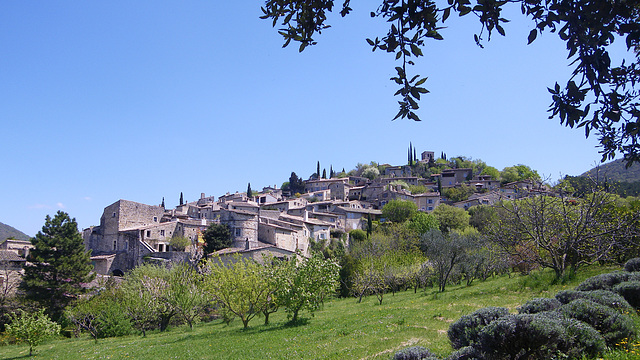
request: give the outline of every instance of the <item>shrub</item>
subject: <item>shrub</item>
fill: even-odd
[[[632,336],[635,332],[633,320],[628,316],[620,313],[613,309],[586,299],[577,299],[561,307],[559,311],[566,316],[582,321],[596,329],[604,338],[609,346],[625,338]]]
[[[472,346],[467,346],[461,348],[449,355],[445,360],[485,360],[481,352],[476,348]]]
[[[626,281],[614,286],[613,291],[622,296],[630,305],[636,309],[640,309],[640,281],[635,280],[633,281]]]
[[[111,298],[106,291],[87,300],[81,300],[65,311],[67,318],[77,327],[77,331],[87,330],[94,339],[121,336],[132,334],[134,330],[129,317],[121,308],[115,299]]]
[[[557,311],[551,311],[538,313],[539,316],[547,317],[555,321],[559,322],[565,331],[561,344],[559,344],[559,350],[570,358],[582,358],[584,354],[591,357],[595,357],[605,351],[606,345],[604,338],[599,332],[589,325],[581,321],[568,317]]]
[[[351,230],[349,233],[350,240],[361,241],[362,241],[366,240],[367,236],[366,232],[362,230],[358,229],[354,229],[355,230]]]
[[[634,258],[627,261],[624,266],[624,270],[628,272],[636,272],[640,271],[640,258]]]
[[[604,305],[622,312],[631,310],[632,308],[630,304],[620,295],[614,292],[606,290],[578,291],[572,290],[564,290],[566,291],[561,291],[556,294],[556,299],[563,304],[567,304],[577,299],[585,299]]]
[[[634,273],[619,271],[614,271],[614,272],[603,274],[597,275],[587,279],[577,286],[575,290],[579,291],[602,290],[611,290],[616,285],[622,282],[632,280],[640,280],[640,273]]]
[[[508,309],[499,307],[487,307],[478,310],[468,315],[463,316],[451,325],[448,330],[447,334],[453,348],[456,349],[471,345],[477,341],[479,334],[482,329],[493,321],[499,318],[509,314]]]
[[[437,360],[437,357],[427,349],[421,346],[412,346],[414,347],[409,347],[401,350],[395,353],[392,360]]]
[[[481,330],[476,347],[485,354],[485,358],[498,359],[550,359],[564,348],[563,340],[566,332],[560,322],[548,317],[535,314],[518,314],[504,316],[494,321]]]
[[[533,314],[541,312],[554,310],[560,307],[562,303],[556,299],[550,298],[536,298],[528,301],[519,308],[518,309],[519,314]]]

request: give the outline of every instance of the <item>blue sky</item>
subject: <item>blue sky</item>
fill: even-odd
[[[353,4],[354,12],[344,19],[335,14],[328,19],[333,26],[317,37],[318,44],[299,54],[295,45],[282,49],[282,40],[269,21],[259,20],[261,1],[30,1],[8,0],[0,3],[0,120],[2,125],[1,158],[5,172],[0,179],[0,221],[33,235],[40,230],[46,215],[61,209],[77,219],[81,229],[98,223],[104,207],[120,199],[158,205],[164,196],[168,207],[176,206],[182,191],[186,200],[195,200],[203,193],[218,196],[227,192],[244,191],[250,181],[253,190],[287,181],[292,170],[305,179],[315,171],[318,160],[325,169],[350,170],[358,163],[376,162],[394,164],[404,164],[409,141],[420,151],[428,150],[480,159],[498,169],[523,163],[554,180],[565,174],[577,175],[591,168],[600,159],[595,138],[585,139],[583,131],[564,128],[557,119],[548,120],[549,86],[567,81],[570,72],[564,43],[553,34],[545,34],[528,47],[525,40],[532,25],[516,13],[506,16],[515,20],[505,26],[507,38],[496,34],[483,50],[474,45],[473,35],[480,27],[473,17],[448,19],[443,42],[431,42],[412,71],[430,77],[425,86],[432,92],[423,97],[419,114],[424,121],[391,120],[397,112],[396,88],[388,79],[395,74],[393,57],[383,52],[372,52],[365,38],[385,35],[387,24],[368,15],[375,5]]]

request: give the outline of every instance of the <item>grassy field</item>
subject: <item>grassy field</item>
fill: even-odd
[[[236,320],[227,326],[219,321],[198,324],[190,331],[187,326],[172,328],[165,332],[148,334],[146,338],[135,336],[101,339],[96,343],[87,337],[53,340],[39,346],[33,358],[40,359],[276,359],[389,359],[395,351],[408,346],[419,345],[429,348],[440,356],[446,356],[452,351],[446,334],[449,324],[463,315],[485,306],[504,306],[515,312],[517,307],[531,298],[553,296],[557,291],[572,288],[586,278],[601,273],[619,269],[595,267],[579,273],[575,279],[566,284],[551,285],[552,274],[540,273],[524,277],[516,275],[500,277],[482,282],[476,281],[470,286],[451,286],[442,294],[430,289],[416,293],[411,290],[394,295],[386,294],[381,306],[374,297],[365,298],[361,304],[354,299],[338,299],[327,301],[323,308],[301,325],[288,327],[285,312],[272,313],[270,325],[264,326],[262,318],[253,319],[248,330],[243,330],[241,322]],[[24,345],[0,346],[0,359],[20,359],[28,357],[28,346]],[[627,360],[640,358],[625,350],[606,355],[607,359]]]

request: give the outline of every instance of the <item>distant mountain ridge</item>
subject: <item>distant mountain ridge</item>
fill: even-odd
[[[29,240],[31,237],[20,231],[14,228],[13,227],[0,222],[0,242],[2,242],[6,239],[10,237],[12,237],[19,240]]]
[[[640,164],[635,164],[626,170],[625,165],[621,158],[613,161],[596,167],[580,175],[582,177],[590,177],[595,178],[596,176],[601,180],[607,179],[609,181],[628,182],[628,183],[640,181]]]

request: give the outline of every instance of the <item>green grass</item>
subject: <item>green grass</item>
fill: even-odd
[[[140,336],[100,339],[97,343],[85,336],[81,338],[53,340],[39,346],[36,350],[35,359],[228,359],[389,359],[395,351],[408,346],[418,345],[426,347],[443,357],[452,352],[446,333],[451,322],[477,309],[488,306],[504,306],[515,312],[517,307],[531,298],[552,296],[560,290],[573,288],[584,279],[599,273],[608,272],[619,268],[593,267],[577,274],[575,278],[564,284],[551,284],[554,275],[546,272],[524,277],[516,275],[500,277],[482,282],[475,282],[470,286],[450,286],[444,294],[430,289],[416,293],[411,290],[393,295],[386,295],[381,306],[373,296],[358,304],[354,298],[328,300],[323,308],[301,325],[288,327],[285,313],[281,311],[271,315],[271,325],[265,326],[261,317],[252,321],[248,330],[243,330],[240,320],[227,325],[219,321],[197,324],[192,331],[185,326],[173,328],[165,332],[148,334],[146,338]],[[28,357],[28,347],[23,344],[0,347],[0,359],[19,359]],[[606,358],[625,360],[637,358],[635,354],[623,350],[610,354]]]

